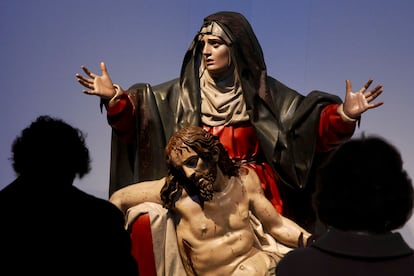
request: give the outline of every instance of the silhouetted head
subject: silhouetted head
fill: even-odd
[[[314,205],[321,221],[327,225],[341,230],[352,231],[360,231],[376,233],[384,233],[402,227],[410,217],[413,209],[413,189],[411,180],[404,169],[401,155],[395,147],[382,138],[373,136],[353,139],[345,143],[336,150],[326,164],[320,169],[317,181],[317,191],[314,196]]]
[[[26,128],[22,132],[20,136],[15,139],[12,145],[12,157],[13,167],[17,175],[46,178],[54,178],[69,179],[73,180],[77,174],[81,178],[90,171],[90,158],[88,149],[85,143],[85,135],[78,129],[73,127],[61,120],[45,115],[39,117]]]

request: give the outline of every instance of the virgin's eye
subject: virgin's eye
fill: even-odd
[[[220,41],[211,41],[209,44],[213,46],[215,48],[216,48],[224,44],[224,42]]]
[[[184,162],[184,165],[191,168],[195,168],[197,165],[199,158],[200,157],[194,156],[192,157],[191,157]]]

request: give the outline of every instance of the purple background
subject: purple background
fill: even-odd
[[[413,86],[414,72],[414,0],[350,0],[346,1],[312,0],[295,1],[237,0],[213,0],[205,1],[185,0],[111,1],[59,0],[2,0],[0,4],[0,73],[1,95],[0,122],[0,189],[11,182],[15,177],[9,160],[11,143],[21,130],[40,114],[47,114],[61,118],[86,132],[88,145],[93,159],[92,172],[82,180],[76,182],[76,186],[99,197],[107,198],[108,188],[110,148],[110,129],[106,122],[106,116],[99,111],[98,98],[85,95],[75,78],[75,73],[81,73],[80,65],[85,64],[93,71],[98,72],[100,60],[106,62],[113,81],[126,88],[136,82],[146,82],[157,84],[178,76],[184,53],[205,16],[219,10],[231,10],[243,13],[251,23],[263,48],[269,74],[304,94],[314,89],[331,92],[343,98],[345,91],[345,79],[350,79],[356,91],[370,78],[374,79],[374,85],[383,83],[385,93],[379,98],[386,103],[378,109],[369,111],[363,115],[361,125],[355,136],[361,133],[382,135],[401,149],[407,171],[414,177],[414,131],[413,127],[414,113],[412,106],[414,102]],[[401,231],[412,247],[414,247],[414,217]]]

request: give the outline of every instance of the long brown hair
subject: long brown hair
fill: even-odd
[[[212,160],[213,152],[218,150],[219,156],[218,165],[224,174],[230,176],[238,176],[239,171],[239,167],[229,156],[226,150],[219,140],[217,136],[211,134],[200,127],[196,126],[188,126],[176,132],[170,139],[165,149],[168,174],[167,175],[165,184],[161,190],[161,197],[164,207],[168,209],[174,207],[174,203],[181,194],[183,187],[183,183],[186,183],[188,180],[183,174],[180,167],[176,167],[175,163],[171,159],[171,153],[174,151],[180,151],[182,146],[186,145],[193,149],[203,160]]]

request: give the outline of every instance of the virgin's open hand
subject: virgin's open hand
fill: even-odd
[[[110,99],[116,94],[113,83],[108,73],[105,63],[101,61],[100,67],[102,74],[101,76],[97,75],[93,73],[85,66],[81,66],[86,75],[87,76],[83,76],[79,74],[76,74],[76,77],[79,83],[87,89],[82,90],[86,94],[91,95],[95,95],[105,99]]]

